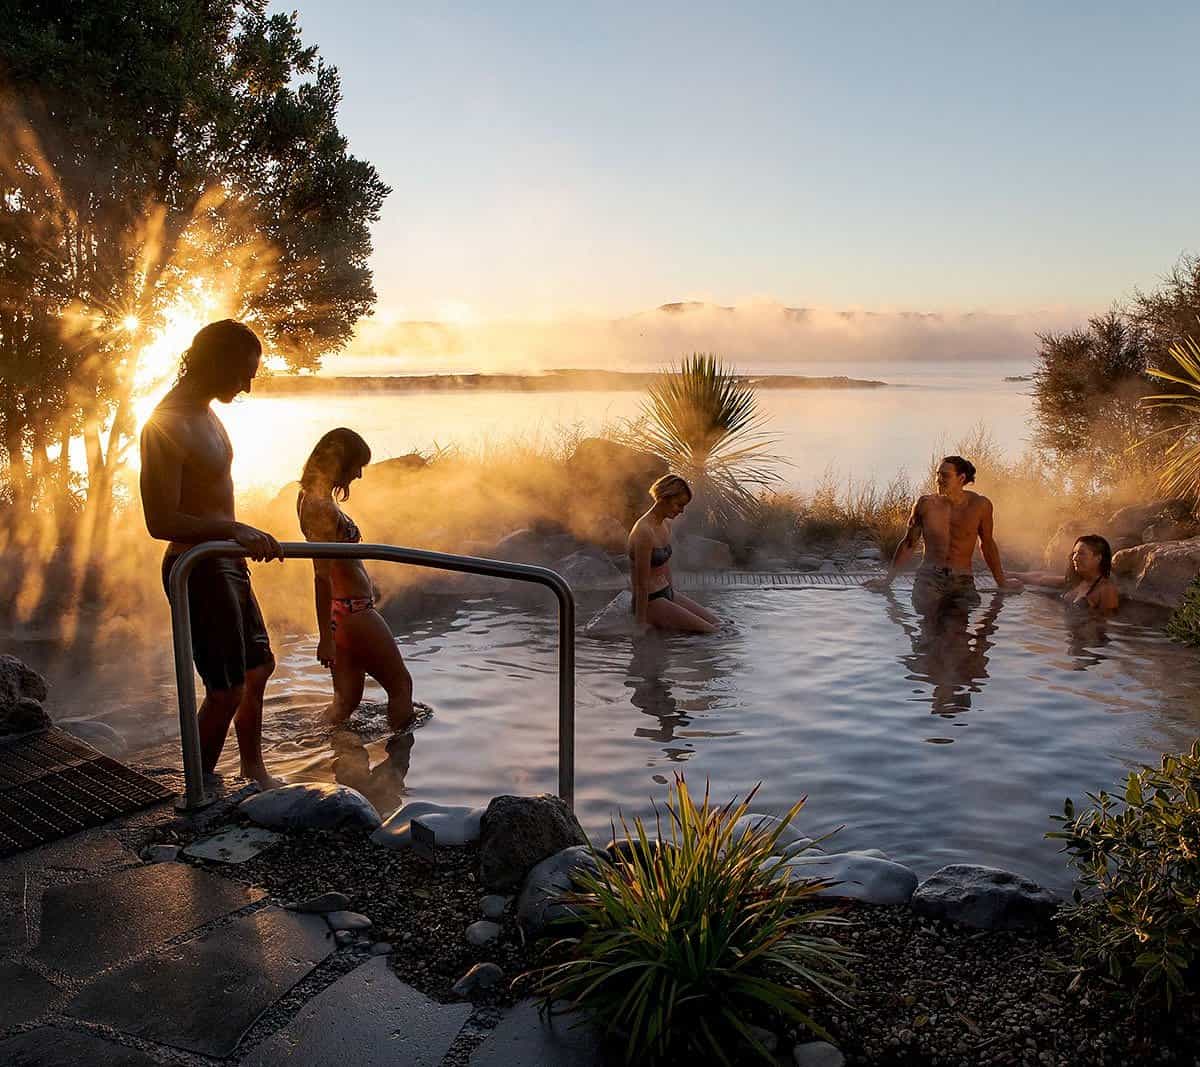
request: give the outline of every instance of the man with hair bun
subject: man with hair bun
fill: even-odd
[[[979,602],[972,571],[972,562],[977,542],[999,590],[1021,590],[1022,582],[1005,576],[999,550],[993,535],[993,506],[989,499],[965,487],[974,481],[976,471],[972,462],[960,456],[952,455],[942,459],[937,472],[937,493],[920,496],[911,511],[906,534],[897,547],[886,576],[865,582],[866,587],[879,591],[888,589],[895,576],[911,558],[919,542],[924,539],[924,556],[914,581],[913,604],[921,614],[933,614],[945,607],[971,606]]]
[[[169,542],[162,564],[164,589],[176,559],[194,544],[215,540],[236,540],[253,560],[282,559],[282,550],[273,535],[236,521],[231,469],[233,452],[226,430],[209,405],[215,399],[229,404],[241,392],[249,392],[263,352],[258,336],[245,324],[228,319],[202,327],[182,359],[178,381],[153,411],[142,432],[140,489],[146,524],[151,537]],[[213,773],[232,722],[238,739],[241,774],[267,788],[278,783],[267,772],[260,749],[264,690],[275,664],[264,620],[252,590],[246,560],[222,557],[203,560],[190,573],[188,588],[195,663],[206,690],[198,716],[202,764],[205,774]]]

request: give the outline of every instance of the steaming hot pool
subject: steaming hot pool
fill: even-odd
[[[1065,797],[1116,785],[1127,769],[1189,744],[1200,730],[1200,662],[1162,634],[1163,616],[1128,604],[1113,621],[1081,620],[1048,596],[984,594],[980,607],[936,626],[921,623],[902,588],[889,597],[850,586],[703,590],[696,594],[727,620],[721,637],[653,637],[636,647],[628,637],[591,637],[581,626],[612,594],[582,595],[577,649],[576,800],[578,815],[590,835],[605,836],[611,811],[648,815],[677,770],[722,800],[762,782],[755,809],[779,812],[807,793],[798,825],[810,832],[843,826],[830,846],[883,849],[924,875],[946,862],[969,861],[1008,867],[1060,890],[1071,883],[1057,844],[1042,839]],[[277,642],[278,669],[268,692],[265,732],[268,764],[294,780],[338,780],[364,791],[386,815],[406,798],[476,805],[501,792],[553,791],[556,784],[556,616],[551,596],[523,606],[505,597],[439,601],[421,622],[391,620],[414,678],[416,698],[435,707],[433,720],[389,748],[381,704],[364,704],[348,729],[331,734],[318,721],[329,692],[328,676],[315,661],[312,635],[295,635]],[[236,749],[229,745],[219,770],[236,771]],[[366,701],[382,701],[383,693],[369,684]]]

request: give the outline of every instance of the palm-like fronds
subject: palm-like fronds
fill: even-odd
[[[784,461],[769,451],[777,438],[765,432],[767,416],[760,410],[756,391],[746,380],[712,354],[695,353],[651,383],[643,408],[643,419],[631,429],[632,443],[656,453],[692,483],[698,501],[712,519],[719,522],[750,513],[756,504],[756,492],[779,479],[773,467]]]
[[[1162,464],[1158,472],[1160,485],[1168,493],[1193,497],[1200,496],[1200,344],[1190,337],[1168,349],[1178,369],[1178,374],[1155,367],[1148,370],[1150,377],[1183,387],[1183,391],[1149,396],[1142,401],[1148,407],[1183,413],[1178,421],[1145,438],[1141,445],[1153,442],[1170,441],[1163,454]]]
[[[623,1043],[626,1063],[731,1063],[743,1043],[756,1050],[766,1062],[774,1062],[749,1027],[756,1014],[778,1014],[825,1034],[806,1012],[815,988],[834,996],[847,985],[846,963],[855,955],[819,931],[840,921],[827,910],[809,910],[820,882],[779,878],[767,863],[781,834],[805,803],[802,799],[781,820],[746,829],[735,824],[748,812],[754,792],[741,801],[716,807],[706,794],[698,806],[681,775],[677,775],[667,807],[669,832],[664,838],[661,814],[657,818],[660,843],[650,841],[642,820],[635,820],[633,834],[622,818],[624,833],[636,846],[616,864],[601,862],[597,874],[579,876],[582,891],[571,899],[584,933],[554,946],[569,958],[539,974],[538,991],[550,1000],[567,1000]]]

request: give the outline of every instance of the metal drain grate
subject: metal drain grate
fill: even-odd
[[[0,744],[0,858],[49,842],[169,798],[173,794],[161,784],[125,766],[59,730],[51,730]]]
[[[744,588],[781,587],[814,587],[847,588],[861,585],[863,581],[881,576],[881,571],[846,571],[820,573],[808,572],[767,572],[733,571],[675,572],[674,581],[679,588],[698,588],[721,587]],[[977,588],[982,592],[994,590],[995,586],[990,576],[976,574]],[[913,576],[902,574],[893,579],[893,589],[912,588]]]

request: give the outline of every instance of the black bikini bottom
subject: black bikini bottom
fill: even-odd
[[[674,601],[675,597],[672,584],[668,584],[662,588],[649,594],[648,601],[652,601],[658,599],[665,599],[670,601]],[[631,613],[636,613],[636,601],[631,608]]]

